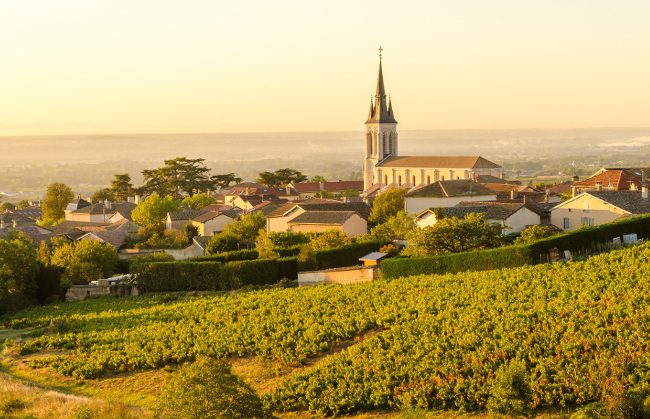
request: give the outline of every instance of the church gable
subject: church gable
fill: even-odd
[[[480,156],[390,156],[378,164],[377,167],[388,168],[426,168],[447,169],[460,168],[467,169],[490,168],[500,168],[502,167]]]

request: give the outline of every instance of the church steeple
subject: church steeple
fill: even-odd
[[[387,104],[383,76],[381,57],[381,51],[383,50],[380,46],[380,59],[376,93],[374,101],[374,106],[371,107],[371,112],[366,123],[397,123],[392,113],[392,107]]]

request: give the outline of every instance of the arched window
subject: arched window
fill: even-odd
[[[414,176],[412,176],[412,185],[415,186],[416,184],[416,177]]]
[[[388,155],[388,139],[386,133],[383,133],[382,136],[383,149],[383,153],[384,157],[387,153]]]
[[[444,181],[445,179],[444,175],[443,177],[442,175],[441,180]]]
[[[388,183],[388,179],[387,175],[384,175],[384,184],[387,185]]]
[[[431,177],[429,176],[427,176],[427,184],[430,184],[431,182]]]
[[[371,133],[367,133],[367,140],[366,149],[366,153],[369,157],[372,153],[372,135]]]
[[[398,177],[398,185],[402,185],[402,178],[400,174]]]

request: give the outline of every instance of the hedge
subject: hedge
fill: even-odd
[[[359,258],[369,253],[379,251],[377,250],[388,242],[380,241],[369,241],[367,242],[355,243],[348,245],[331,249],[321,250],[314,251],[316,258],[318,269],[328,269],[358,265]]]
[[[575,251],[586,249],[600,243],[610,242],[613,238],[628,234],[636,233],[639,238],[650,238],[650,215],[644,215],[620,221],[582,229],[555,236],[525,245],[516,245],[493,249],[452,254],[448,254],[419,258],[398,258],[388,259],[381,262],[382,277],[387,278],[395,278],[423,274],[455,273],[469,270],[476,271],[506,268],[542,263],[548,261],[548,253],[550,249],[557,248],[560,254],[566,250]]]
[[[229,270],[222,263],[216,262],[163,262],[151,263],[137,277],[137,282],[141,292],[160,292],[183,291],[208,290],[212,291],[233,289],[236,285],[232,281],[232,276]]]
[[[219,262],[224,263],[232,261],[254,260],[258,258],[259,254],[257,250],[240,250],[236,251],[226,252],[216,255],[205,256],[185,259],[184,262]]]
[[[151,263],[137,278],[137,282],[143,292],[197,291],[201,290],[212,291],[223,291],[235,289],[249,285],[267,285],[279,282],[282,278],[297,279],[298,266],[296,257],[285,259],[270,259],[229,262],[225,265],[219,262],[188,262],[184,261]]]
[[[301,245],[296,245],[291,247],[285,248],[274,248],[273,251],[279,254],[279,256],[283,258],[297,256],[299,255],[301,250],[304,245],[305,244],[299,244]]]

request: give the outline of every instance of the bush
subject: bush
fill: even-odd
[[[298,257],[293,257],[291,258],[285,258],[277,259],[278,273],[278,277],[281,279],[285,279],[294,280],[298,278]]]
[[[379,241],[367,241],[369,242],[356,243],[331,249],[314,251],[314,255],[316,260],[317,269],[329,269],[341,267],[354,266],[359,264],[359,258],[369,253],[378,251],[380,247],[387,243]]]
[[[59,294],[61,283],[61,269],[55,266],[47,266],[44,264],[39,262],[39,270],[36,276],[37,291],[35,296],[39,303],[43,304],[52,296],[58,296]]]
[[[240,250],[238,251],[224,252],[224,253],[201,257],[189,258],[184,261],[189,262],[204,262],[209,261],[225,263],[230,261],[253,260],[258,259],[259,256],[257,250]]]
[[[233,285],[237,288],[249,285],[266,285],[276,283],[280,280],[276,259],[264,259],[255,261],[237,261],[229,262],[226,266],[232,276]]]
[[[310,242],[311,237],[309,234],[300,232],[284,231],[286,232],[276,232],[268,233],[268,236],[276,248],[290,248],[299,247]]]
[[[145,270],[151,263],[173,261],[174,257],[169,254],[161,252],[157,252],[144,256],[139,256],[130,263],[130,273],[134,274],[138,274]]]
[[[306,244],[300,244],[291,247],[283,248],[277,247],[273,249],[275,253],[276,253],[281,257],[292,257],[297,256],[300,254],[301,250],[305,245]]]
[[[214,262],[191,263],[185,262],[159,262],[150,264],[138,275],[137,282],[144,292],[160,292],[204,290],[208,291],[229,290],[234,288],[230,273],[222,263]]]
[[[226,360],[216,360],[205,357],[199,357],[193,364],[188,363],[181,367],[176,374],[170,376],[166,382],[161,396],[159,400],[159,409],[166,413],[165,417],[173,418],[202,419],[218,418],[229,419],[251,419],[273,417],[265,411],[259,397],[252,388],[239,378],[231,373],[231,367]]]
[[[215,255],[220,253],[238,250],[245,245],[245,241],[241,239],[237,236],[233,234],[224,233],[220,233],[213,236],[207,244],[205,252],[206,255]]]
[[[493,383],[491,387],[491,394],[487,405],[489,413],[508,417],[515,417],[523,415],[524,411],[530,407],[533,395],[529,377],[524,363],[517,360],[513,360],[507,365],[502,365],[497,372]]]

